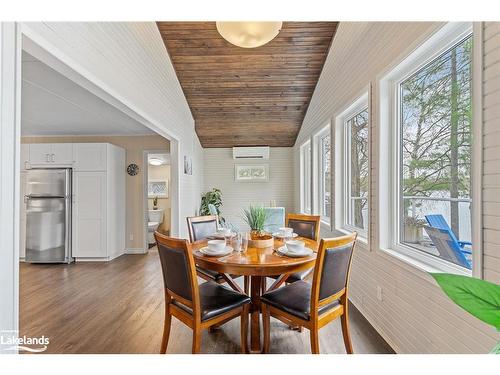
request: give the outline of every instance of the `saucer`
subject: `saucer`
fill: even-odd
[[[208,248],[210,247],[207,246],[200,249],[198,250],[204,255],[209,256],[213,256],[217,257],[226,255],[230,254],[233,250],[234,249],[230,246],[226,246],[226,248],[222,251],[214,251]]]
[[[313,254],[313,250],[309,249],[310,248],[305,247],[300,251],[294,251],[292,252],[288,250],[286,246],[281,246],[281,247],[277,249],[278,254],[294,258],[311,256]]]
[[[287,237],[285,235],[284,237],[281,233],[277,232],[275,233],[273,233],[272,236],[277,238],[281,238],[282,239]],[[298,234],[297,233],[293,233],[292,236],[292,238],[294,238],[298,237]]]

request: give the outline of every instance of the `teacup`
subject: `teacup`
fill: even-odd
[[[285,227],[281,227],[280,229],[279,227],[279,232],[280,236],[285,237],[292,237],[293,233],[293,228]]]
[[[285,242],[287,249],[291,252],[299,252],[303,251],[305,244],[305,242],[297,240],[290,240]]]
[[[224,250],[226,246],[226,241],[224,240],[209,240],[208,243],[208,247],[211,251],[220,252],[224,251]]]

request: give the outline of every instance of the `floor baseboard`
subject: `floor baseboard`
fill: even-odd
[[[126,248],[125,250],[125,254],[145,254],[149,251],[142,248]]]

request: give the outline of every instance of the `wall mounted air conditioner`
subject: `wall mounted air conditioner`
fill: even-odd
[[[269,159],[270,151],[270,147],[264,146],[266,147],[233,147],[233,159]]]

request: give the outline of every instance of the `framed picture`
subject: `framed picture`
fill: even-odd
[[[184,158],[184,173],[188,175],[192,175],[192,160],[190,156],[185,155]]]
[[[269,182],[269,164],[253,165],[243,165],[235,164],[235,181],[242,182]]]
[[[152,198],[156,197],[161,198],[168,198],[169,193],[168,184],[168,180],[164,179],[150,179],[148,182],[148,198]]]

